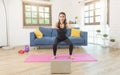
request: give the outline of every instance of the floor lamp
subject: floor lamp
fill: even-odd
[[[1,48],[5,49],[9,49],[14,48],[9,45],[9,42],[8,35],[9,37],[8,30],[9,32],[8,27],[8,23],[7,10],[6,5],[4,0],[2,0],[3,5],[5,12],[6,24],[6,31],[7,41],[7,45],[4,47]]]

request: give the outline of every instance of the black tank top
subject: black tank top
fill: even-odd
[[[57,38],[61,40],[63,40],[67,39],[66,32],[67,34],[67,29],[65,24],[64,28],[60,28],[60,25],[58,25],[59,30],[58,28],[57,33]]]

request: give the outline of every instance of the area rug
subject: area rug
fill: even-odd
[[[74,58],[70,59],[68,54],[59,54],[55,57],[57,58],[53,60],[56,60],[70,60],[74,62],[92,62],[97,61],[96,58],[89,54],[73,54],[72,57]],[[51,54],[35,54],[28,56],[25,60],[25,62],[48,62],[52,61],[53,59],[52,58],[53,55]]]

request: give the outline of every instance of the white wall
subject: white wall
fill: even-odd
[[[71,20],[73,20],[74,22],[76,15],[80,21],[80,19],[81,15],[80,17],[81,13],[81,4],[77,2],[79,2],[79,0],[72,0],[71,5],[71,9],[70,10],[71,14],[70,17],[71,15]]]
[[[52,0],[52,22],[53,26],[58,20],[59,11],[60,13],[62,11],[66,13],[67,20],[68,22],[71,18],[71,12],[70,11],[71,7],[70,9],[71,5],[71,1],[73,0]]]
[[[8,6],[8,18],[9,32],[9,44],[13,46],[18,45],[22,45],[29,44],[29,38],[30,40],[29,33],[31,31],[33,31],[33,29],[27,29],[23,28],[23,19],[22,15],[23,17],[22,10],[22,0],[7,0]]]
[[[30,32],[31,32],[35,30],[35,28],[23,28],[23,21],[22,6],[22,0],[7,0],[8,17],[9,33],[9,45],[14,46],[20,45],[24,45],[28,44],[29,46],[30,40],[29,42],[30,38],[30,34],[29,36]],[[67,16],[68,21],[71,17],[69,16],[71,15],[69,11],[70,8],[71,10],[70,6],[71,8],[71,1],[73,0],[52,0],[51,4],[52,2],[52,25],[58,21],[58,16],[59,12],[63,11],[66,12]]]
[[[120,7],[120,0],[117,0],[113,1],[115,0],[110,0],[110,32],[111,38],[115,38],[118,43],[120,44],[120,9],[119,11]]]

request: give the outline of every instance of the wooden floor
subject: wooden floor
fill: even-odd
[[[23,47],[17,47],[13,49],[9,50],[5,50],[0,48],[0,75],[119,75],[120,73],[120,49],[104,48],[101,47],[97,45],[89,45],[85,47],[75,48],[73,53],[88,53],[94,56],[99,61],[95,62],[72,62],[71,65],[71,70],[72,70],[71,74],[51,74],[50,69],[50,62],[36,62],[28,63],[24,62],[25,58],[32,54],[50,54],[52,53],[52,49],[51,48],[45,49],[34,50],[32,47],[29,53],[22,54],[18,54],[18,50],[23,49],[25,48]],[[58,52],[56,53],[63,54],[68,53],[68,49],[66,47],[65,49],[61,48],[63,49],[58,49]]]

